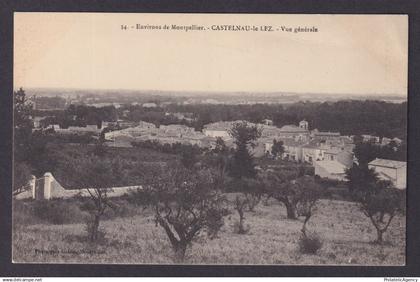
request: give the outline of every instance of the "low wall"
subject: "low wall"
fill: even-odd
[[[66,199],[78,196],[83,197],[89,197],[90,195],[87,189],[65,189],[54,177],[51,173],[46,172],[43,177],[37,179],[33,175],[28,184],[29,188],[28,190],[17,195],[16,195],[15,199],[33,199],[37,200],[62,199]],[[128,194],[142,188],[141,184],[134,186],[128,186],[107,188],[107,197],[117,197]]]

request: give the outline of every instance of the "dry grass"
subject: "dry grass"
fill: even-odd
[[[238,214],[234,213],[226,217],[224,225],[217,238],[211,240],[202,234],[188,250],[185,263],[190,264],[304,264],[309,265],[318,264],[337,265],[348,264],[371,265],[403,265],[405,261],[405,218],[401,216],[395,218],[385,236],[386,244],[379,246],[371,243],[376,237],[375,230],[368,220],[358,209],[354,203],[334,200],[321,200],[318,205],[318,210],[307,226],[308,230],[317,232],[323,242],[322,248],[314,255],[300,254],[298,244],[302,222],[287,219],[284,207],[272,200],[268,206],[258,205],[255,213],[247,212],[245,223],[252,229],[245,235],[235,234],[233,230]],[[20,226],[15,226],[13,241],[13,262],[88,263],[113,263],[136,264],[146,263],[161,264],[172,263],[172,250],[163,229],[155,225],[152,212],[139,209],[139,213],[133,216],[102,221],[101,226],[105,232],[105,241],[92,245],[85,241],[84,223],[53,225],[42,223]],[[40,253],[41,249],[51,253]]]

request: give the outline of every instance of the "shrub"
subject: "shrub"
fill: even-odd
[[[316,254],[318,250],[322,247],[322,242],[319,236],[314,232],[306,232],[306,234],[304,233],[301,234],[298,244],[299,244],[299,249],[301,253],[308,254]]]

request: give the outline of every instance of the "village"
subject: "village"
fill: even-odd
[[[338,132],[321,131],[309,128],[309,123],[305,120],[300,121],[298,125],[291,124],[280,127],[273,126],[273,120],[265,119],[262,123],[256,124],[247,122],[251,125],[256,125],[262,129],[262,136],[256,141],[256,146],[252,148],[252,155],[257,158],[270,156],[274,141],[282,142],[284,151],[279,158],[300,163],[311,164],[315,170],[315,175],[324,178],[342,181],[346,181],[346,169],[350,168],[357,160],[354,155],[353,150],[355,146],[354,141],[354,135],[342,135]],[[203,148],[211,149],[215,147],[217,138],[221,138],[230,149],[234,146],[229,131],[233,124],[243,122],[242,120],[217,122],[204,125],[203,131],[197,131],[191,127],[179,124],[163,125],[157,126],[152,123],[142,121],[138,122],[128,122],[121,119],[116,122],[102,122],[100,127],[94,124],[83,127],[73,126],[63,129],[57,124],[46,126],[60,134],[76,134],[88,132],[99,135],[103,130],[106,145],[116,147],[131,147],[132,142],[153,141],[163,144],[173,144],[177,143],[193,145]],[[406,189],[406,163],[401,161],[382,159],[375,159],[369,163],[369,167],[378,172],[381,179],[390,180],[399,189]],[[386,146],[392,142],[398,147],[403,141],[398,138],[391,138],[368,135],[361,135],[362,141],[379,146]],[[189,113],[166,113],[166,115],[173,115],[180,119],[188,118]],[[39,130],[42,117],[34,117],[34,130]],[[145,103],[142,107],[156,107],[155,103]],[[123,129],[109,131],[117,125]]]

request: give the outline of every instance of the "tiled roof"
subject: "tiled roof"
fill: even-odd
[[[333,147],[329,149],[324,153],[329,154],[337,154],[342,151],[342,150],[336,147]]]
[[[280,139],[276,141],[283,141],[283,145],[286,146],[301,146],[305,143],[297,141],[291,138],[283,138],[285,139]]]
[[[340,133],[338,132],[314,132],[314,135],[325,136],[338,136],[336,137],[340,136]]]
[[[302,146],[303,148],[314,149],[321,149],[321,147],[316,143],[311,142]]]
[[[208,130],[227,130],[229,129],[234,125],[232,124],[244,122],[243,120],[237,120],[235,121],[224,121],[212,123],[204,125],[204,128]],[[252,123],[248,122],[247,122],[248,124],[253,125]]]
[[[406,162],[392,160],[382,159],[376,158],[376,159],[370,162],[369,165],[386,167],[391,168],[401,168],[405,166],[406,166]]]
[[[284,126],[280,128],[280,132],[290,132],[297,133],[299,132],[306,133],[309,131],[307,130],[294,125],[284,125]]]

